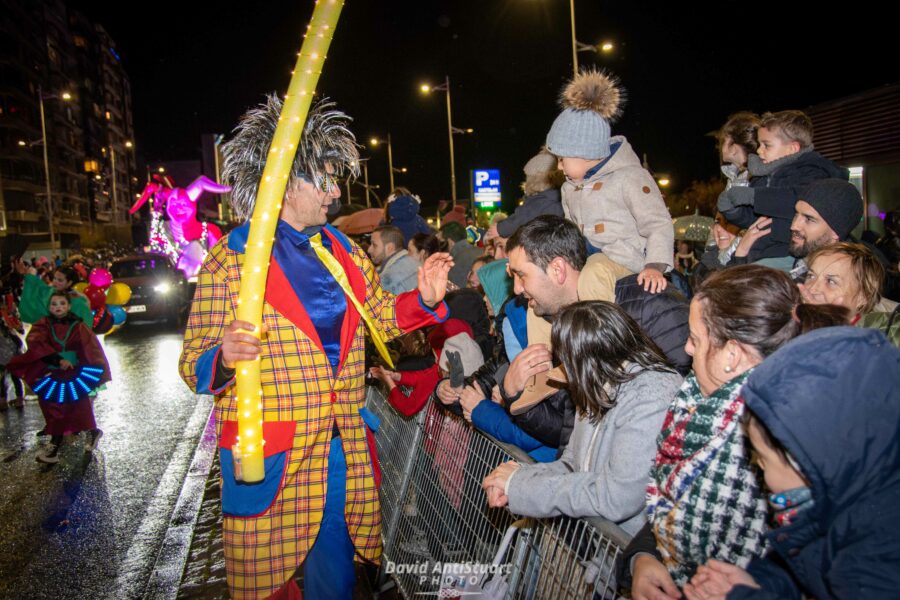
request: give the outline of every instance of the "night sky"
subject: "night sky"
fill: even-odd
[[[421,195],[427,206],[450,195],[445,94],[421,95],[420,82],[440,83],[447,74],[451,79],[454,127],[475,128],[475,135],[455,137],[459,197],[469,197],[468,169],[501,168],[505,206],[511,207],[518,196],[523,164],[539,149],[558,110],[557,95],[572,73],[568,2],[564,0],[489,0],[397,1],[347,0],[318,89],[354,118],[359,141],[392,133],[394,165],[410,169],[395,181]],[[610,55],[579,52],[579,64],[604,67],[620,77],[629,99],[612,133],[627,135],[638,154],[647,153],[652,170],[670,174],[674,190],[717,174],[718,164],[713,140],[705,135],[719,127],[730,113],[744,109],[758,111],[805,107],[900,80],[896,28],[875,3],[855,2],[836,12],[819,3],[777,2],[661,3],[575,0],[578,37],[584,43],[612,40],[617,49]],[[284,92],[312,10],[312,1],[286,2],[210,3],[157,0],[142,20],[124,12],[120,3],[73,1],[69,3],[104,25],[115,41],[132,84],[137,150],[149,162],[198,159],[200,133],[231,131],[241,113],[271,91]],[[387,160],[384,148],[370,150],[370,182],[387,188]]]

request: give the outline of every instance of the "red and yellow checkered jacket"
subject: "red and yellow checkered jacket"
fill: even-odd
[[[228,584],[233,598],[265,598],[282,586],[303,561],[317,535],[324,509],[329,445],[335,423],[340,432],[347,465],[346,520],[359,560],[378,561],[381,553],[381,515],[365,427],[359,411],[364,406],[364,324],[349,301],[341,332],[341,362],[336,377],[308,316],[277,263],[271,261],[262,319],[268,331],[262,342],[261,361],[264,433],[266,440],[266,482],[253,486],[235,485],[228,462],[236,430],[237,411],[232,380],[213,390],[221,338],[227,325],[235,319],[243,251],[249,226],[244,225],[231,232],[210,251],[201,270],[188,323],[180,363],[181,376],[195,392],[216,394],[215,415],[223,466],[223,499],[225,550]],[[374,267],[359,246],[328,226],[322,232],[332,238],[332,252],[344,268],[357,299],[383,329],[386,339],[447,318],[445,304],[433,312],[421,304],[417,291],[395,296],[382,290]]]

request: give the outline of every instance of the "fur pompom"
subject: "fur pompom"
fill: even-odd
[[[609,122],[619,116],[625,100],[625,94],[615,77],[594,69],[588,69],[582,71],[569,82],[561,94],[560,102],[563,108],[571,108],[577,110],[593,110]]]

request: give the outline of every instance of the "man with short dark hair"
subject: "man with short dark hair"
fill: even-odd
[[[615,281],[630,274],[629,270],[600,253],[587,257],[585,238],[574,223],[565,218],[551,215],[542,215],[520,227],[507,241],[510,274],[513,278],[515,294],[523,294],[528,300],[528,334],[529,344],[550,342],[550,324],[546,317],[551,317],[567,306],[579,300],[603,300],[615,303]]]
[[[562,217],[543,215],[520,227],[508,242],[509,270],[514,282],[514,292],[526,296],[529,306],[527,326],[529,348],[522,353],[531,353],[534,344],[549,344],[552,318],[564,308],[578,301],[601,300],[619,304],[630,314],[680,370],[691,362],[682,349],[687,335],[687,305],[683,300],[665,292],[657,295],[642,290],[636,283],[637,276],[601,253],[587,257],[585,238],[574,223]]]
[[[688,336],[688,303],[676,292],[668,290],[655,294],[644,290],[638,276],[600,252],[587,257],[586,240],[575,223],[565,218],[552,215],[541,215],[522,226],[508,239],[509,259],[508,268],[514,282],[514,292],[528,299],[527,346],[506,365],[493,365],[494,372],[479,371],[479,385],[487,398],[493,385],[508,407],[519,398],[528,386],[552,368],[552,353],[550,347],[551,319],[566,307],[579,301],[600,300],[618,304],[631,316],[682,374],[689,372],[691,361],[683,349]],[[517,424],[530,436],[554,447],[548,440],[548,431],[561,433],[560,444],[565,445],[574,413],[566,413],[563,403],[556,402],[530,415],[536,407],[516,417]],[[441,403],[460,412],[459,399],[463,390],[451,387],[449,380],[444,380],[436,387],[436,394]]]
[[[800,193],[794,207],[794,216],[791,223],[789,253],[795,260],[790,275],[797,281],[804,281],[807,270],[804,259],[811,252],[839,241],[855,241],[850,234],[863,218],[863,203],[861,195],[854,185],[842,179],[832,178],[815,181]],[[735,256],[738,261],[745,261],[756,241],[769,235],[771,231],[769,218],[761,217],[749,228],[738,246]]]
[[[398,227],[391,225],[383,225],[375,229],[371,236],[371,243],[367,251],[372,261],[376,266],[376,271],[380,276],[382,288],[396,295],[415,289],[417,285],[418,262],[409,256],[405,247],[404,235]]]
[[[852,231],[861,221],[863,214],[863,203],[860,193],[854,185],[841,179],[826,179],[811,184],[799,198],[795,205],[795,214],[791,226],[790,255],[796,258],[804,258],[811,252],[839,241],[847,241]]]
[[[449,252],[454,261],[454,265],[449,274],[449,280],[459,288],[465,288],[469,272],[474,262],[483,252],[468,242],[465,228],[457,222],[450,222],[444,224],[437,233],[440,238],[448,243]]]

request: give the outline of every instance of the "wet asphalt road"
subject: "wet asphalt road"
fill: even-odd
[[[155,325],[131,324],[103,341],[114,379],[95,400],[95,415],[104,435],[94,454],[84,452],[82,435],[66,438],[58,465],[44,465],[34,460],[41,443],[34,435],[44,424],[36,400],[30,399],[23,411],[12,408],[0,415],[0,598],[141,598],[164,536],[192,456],[208,416],[212,399],[193,395],[178,376],[177,362],[181,347],[181,333]]]

